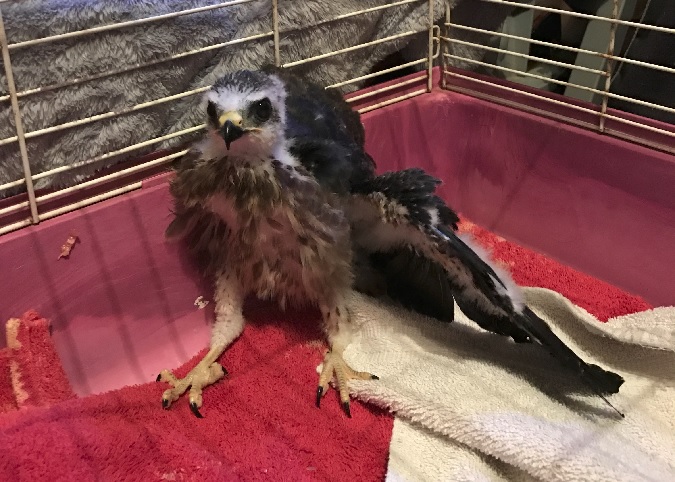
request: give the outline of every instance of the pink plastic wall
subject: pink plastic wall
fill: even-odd
[[[370,149],[381,171],[420,165],[445,180],[441,193],[461,213],[501,234],[640,295],[655,304],[675,304],[675,194],[675,168],[674,157],[454,93],[437,91],[363,115]],[[33,308],[53,321],[55,344],[75,392],[82,395],[153,380],[160,369],[180,365],[207,345],[211,307],[199,311],[193,304],[198,295],[210,299],[211,292],[183,258],[178,247],[165,243],[162,234],[170,219],[170,202],[164,176],[147,181],[142,190],[97,204],[0,238],[0,321]],[[68,260],[57,260],[61,245],[72,231],[81,238]]]

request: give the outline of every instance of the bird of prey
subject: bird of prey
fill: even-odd
[[[161,395],[164,409],[188,390],[191,411],[201,418],[202,390],[227,374],[217,359],[244,329],[242,306],[246,294],[277,300],[282,309],[289,304],[318,306],[329,346],[319,378],[316,400],[317,407],[334,376],[345,412],[350,416],[348,383],[352,379],[378,379],[375,375],[354,370],[341,358],[351,332],[351,314],[345,300],[351,288],[372,294],[387,294],[415,311],[446,321],[453,320],[454,299],[462,312],[484,329],[523,342],[538,343],[583,380],[609,404],[604,395],[618,392],[623,377],[581,360],[524,302],[517,285],[468,239],[456,235],[458,217],[434,192],[440,181],[417,168],[376,175],[373,159],[365,152],[365,133],[359,117],[340,95],[270,65],[259,70],[232,72],[219,79],[205,96],[208,132],[179,161],[169,189],[174,199],[174,218],[166,230],[167,237],[183,240],[205,273],[215,280],[215,319],[208,354],[181,380],[165,369],[156,378],[172,385]]]

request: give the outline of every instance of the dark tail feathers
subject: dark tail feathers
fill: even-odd
[[[592,364],[588,364],[586,370],[588,374],[593,381],[593,386],[602,394],[613,394],[618,393],[620,388],[624,382],[623,377],[613,372],[605,370],[597,365]]]
[[[622,417],[625,416],[606,399],[605,395],[617,393],[625,380],[619,375],[613,372],[605,370],[596,365],[588,364],[578,356],[556,336],[544,320],[540,319],[530,308],[525,307],[520,317],[523,329],[537,342],[548,350],[552,356],[571,369],[575,370],[580,376],[581,380]]]

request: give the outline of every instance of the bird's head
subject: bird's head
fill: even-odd
[[[242,70],[227,74],[216,81],[206,95],[207,125],[213,140],[228,154],[246,157],[268,157],[283,140],[285,124],[285,107],[286,93],[284,85],[277,76],[259,71]]]

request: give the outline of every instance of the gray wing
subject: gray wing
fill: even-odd
[[[444,304],[451,305],[451,295],[464,314],[486,330],[513,338],[516,342],[533,342],[544,347],[555,358],[565,366],[575,371],[590,388],[600,395],[618,392],[623,380],[621,376],[585,362],[557,337],[546,323],[525,305],[519,289],[507,273],[492,265],[488,257],[471,241],[456,234],[457,217],[434,192],[440,181],[430,176],[420,169],[409,169],[367,179],[353,186],[348,211],[352,229],[354,248],[362,258],[367,257],[372,260],[372,267],[383,275],[388,289],[395,294],[407,289],[408,304],[420,306],[427,301],[440,314],[447,314],[451,308],[443,308]]]

